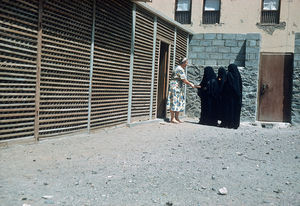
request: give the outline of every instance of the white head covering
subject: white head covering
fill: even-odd
[[[180,65],[187,61],[188,59],[185,57],[181,59],[179,63]]]

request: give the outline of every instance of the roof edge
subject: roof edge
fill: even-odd
[[[159,11],[153,8],[144,2],[137,2],[132,0],[132,2],[140,6],[156,16],[161,18],[171,24],[177,27],[191,35],[195,34],[194,33],[194,32],[189,29],[186,28],[181,24],[168,17]]]

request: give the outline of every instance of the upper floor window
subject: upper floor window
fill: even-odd
[[[202,23],[205,24],[215,24],[220,22],[220,0],[204,0],[203,12],[203,16]]]
[[[190,24],[191,22],[191,1],[193,0],[176,0],[175,20],[179,22],[179,23],[186,24]]]
[[[279,24],[280,16],[280,0],[262,0],[262,6],[261,19],[261,23]]]

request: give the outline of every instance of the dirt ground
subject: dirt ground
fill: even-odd
[[[89,134],[78,134],[44,140],[37,143],[16,144],[0,147],[0,206],[30,206],[53,205],[96,206],[100,205],[125,206],[155,205],[194,206],[218,205],[239,206],[277,205],[284,206],[300,206],[300,126],[272,126],[263,127],[244,122],[237,130],[205,126],[196,124],[197,119],[185,119],[185,123],[177,125],[163,122],[154,122],[146,124],[141,124],[130,128],[124,126],[99,130]],[[223,194],[218,190],[223,188]]]

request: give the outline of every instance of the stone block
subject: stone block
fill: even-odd
[[[212,40],[203,40],[200,42],[200,46],[211,46],[212,44]]]
[[[235,40],[226,40],[225,42],[225,46],[233,46],[233,47],[237,46],[237,41]]]
[[[296,33],[295,34],[295,39],[300,39],[300,33],[298,32]]]
[[[238,55],[229,53],[224,53],[223,55],[223,59],[226,60],[231,60],[236,59],[236,56]]]
[[[222,55],[221,53],[211,53],[210,55],[209,53],[210,59],[212,59],[221,60],[223,56]]]
[[[212,43],[213,46],[224,46],[225,42],[224,40],[213,40]]]
[[[299,68],[300,66],[300,61],[294,61],[294,71],[295,69],[295,68]]]
[[[202,40],[204,38],[204,34],[194,34],[192,38],[194,40]]]
[[[294,54],[294,61],[300,61],[300,54]]]
[[[217,61],[215,60],[205,60],[205,61],[204,65],[207,66],[216,66],[217,65]]]
[[[242,41],[246,40],[246,34],[236,34],[236,40],[244,40]]]
[[[300,54],[300,46],[296,46],[294,50],[294,54]]]
[[[197,46],[199,46],[201,42],[201,40],[192,39],[190,42],[191,47],[192,45]]]
[[[200,59],[209,59],[209,54],[205,52],[201,53],[200,53],[196,56]]]
[[[229,53],[230,51],[230,47],[219,47],[219,52],[224,53]]]
[[[198,58],[198,56],[196,52],[190,52],[188,55],[190,56],[188,58],[192,59],[195,58],[193,59]]]
[[[205,50],[205,52],[211,52],[209,53],[214,52],[218,52],[219,48],[217,47],[206,47]]]
[[[250,33],[246,34],[246,40],[261,40],[261,36],[260,33]]]
[[[223,39],[226,40],[235,40],[236,38],[236,34],[223,34]]]
[[[247,42],[247,46],[253,47],[257,46],[256,42],[258,41],[254,40],[248,40]]]
[[[246,54],[245,58],[246,56],[246,60],[253,60],[257,59],[257,55],[253,53],[248,53],[250,54]]]
[[[205,65],[204,64],[204,60],[197,59],[193,59],[192,62],[192,64],[199,66]]]
[[[260,52],[260,48],[256,47],[246,47],[246,54],[253,53],[258,54]]]
[[[211,40],[216,39],[216,34],[214,33],[206,33],[208,34],[204,34],[204,39],[207,40]]]
[[[223,34],[217,34],[217,39],[219,40],[223,39]]]
[[[204,52],[205,48],[204,47],[196,46],[192,46],[190,47],[192,52]]]
[[[296,39],[295,42],[295,46],[300,46],[300,39]]]
[[[245,52],[241,50],[243,49],[239,47],[231,47],[230,50],[230,52],[234,53],[238,53],[243,52],[241,53]]]

